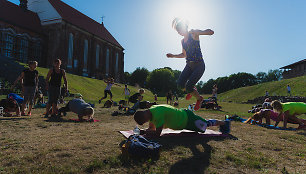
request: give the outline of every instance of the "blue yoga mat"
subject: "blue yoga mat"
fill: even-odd
[[[294,131],[298,129],[294,128],[285,128],[272,125],[266,125],[254,124],[261,127],[264,127],[270,129],[285,130],[289,130]],[[244,119],[238,116],[233,117],[232,115],[232,118],[226,118],[226,120],[233,121],[237,121],[244,122],[247,120],[245,119]]]

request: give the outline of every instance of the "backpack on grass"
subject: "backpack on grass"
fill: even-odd
[[[123,141],[120,145],[122,152],[122,153],[124,156],[128,156],[142,158],[146,158],[150,157],[154,158],[159,157],[159,150],[161,146],[161,145],[155,142],[150,141],[140,135],[131,135],[128,139]]]

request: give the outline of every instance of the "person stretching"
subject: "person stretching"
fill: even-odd
[[[86,117],[87,115],[88,119],[87,121],[93,121],[94,111],[90,104],[86,103],[81,97],[70,100],[66,106],[59,109],[59,116],[60,116],[62,112],[65,116],[67,114],[65,113],[71,111],[77,114],[80,121],[84,121],[83,117]]]
[[[180,130],[185,129],[197,132],[205,132],[207,127],[214,126],[220,126],[220,131],[224,134],[228,134],[230,131],[230,121],[206,120],[199,116],[194,114],[193,112],[185,109],[178,109],[172,106],[168,105],[153,105],[152,107],[146,110],[142,111],[137,111],[134,115],[134,119],[139,125],[143,125],[144,123],[149,122],[149,128],[141,132],[141,134],[145,134],[149,136],[160,136],[163,128],[169,128],[175,130]]]
[[[103,81],[107,84],[107,85],[104,91],[104,97],[102,97],[99,101],[99,105],[103,99],[107,98],[107,94],[111,95],[110,96],[110,100],[112,101],[112,94],[111,89],[112,85],[114,85],[121,86],[115,83],[113,78],[109,78]]]
[[[284,128],[288,127],[287,126],[288,119],[290,119],[290,120],[298,123],[299,125],[298,129],[301,129],[305,127],[305,126],[302,120],[296,117],[297,115],[306,114],[306,103],[300,102],[290,102],[282,103],[277,100],[274,100],[271,104],[271,105],[273,108],[273,110],[281,114],[282,112],[283,114],[283,120]]]

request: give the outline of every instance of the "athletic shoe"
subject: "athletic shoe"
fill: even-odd
[[[188,93],[185,98],[186,100],[190,100],[192,98],[192,94],[190,93]]]
[[[228,120],[223,121],[226,123],[224,125],[220,125],[220,129],[219,127],[220,132],[222,132],[222,134],[229,134],[230,132],[230,121]]]
[[[29,113],[26,115],[31,116],[31,112],[27,112]]]
[[[200,96],[200,100],[197,100],[196,105],[195,103],[194,110],[196,111],[200,109],[201,108],[202,100],[203,102],[203,98],[204,97]]]
[[[99,104],[101,104],[101,100],[99,100]]]

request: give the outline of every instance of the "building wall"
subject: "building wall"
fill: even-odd
[[[42,33],[38,33],[4,22],[5,21],[0,21],[0,55],[4,56],[26,63],[30,60],[35,60],[39,62],[41,62],[45,54],[44,49],[44,41],[45,37]]]
[[[300,76],[306,75],[306,63],[302,63],[300,64],[295,65],[289,70],[284,70],[283,74],[283,78],[286,79],[292,78]]]
[[[48,39],[47,43],[48,47],[46,59],[46,63],[48,67],[51,67],[54,59],[60,58],[62,61],[62,65],[67,71],[78,75],[82,75],[95,78],[102,79],[107,77],[112,77],[116,79],[116,81],[120,81],[122,77],[124,70],[124,57],[123,50],[93,35],[75,26],[64,21],[57,24],[46,25],[42,27],[44,27],[44,32],[48,35]],[[72,67],[68,66],[69,37],[70,32],[73,36]],[[87,69],[86,73],[83,71],[84,59],[84,50],[85,40],[89,41],[88,42],[88,48]],[[100,48],[99,51],[99,65],[97,69],[96,65],[96,50],[98,44]],[[106,62],[107,49],[109,49],[109,73],[106,72]],[[116,55],[118,52],[118,71],[116,75]],[[77,60],[77,66],[74,65]]]

